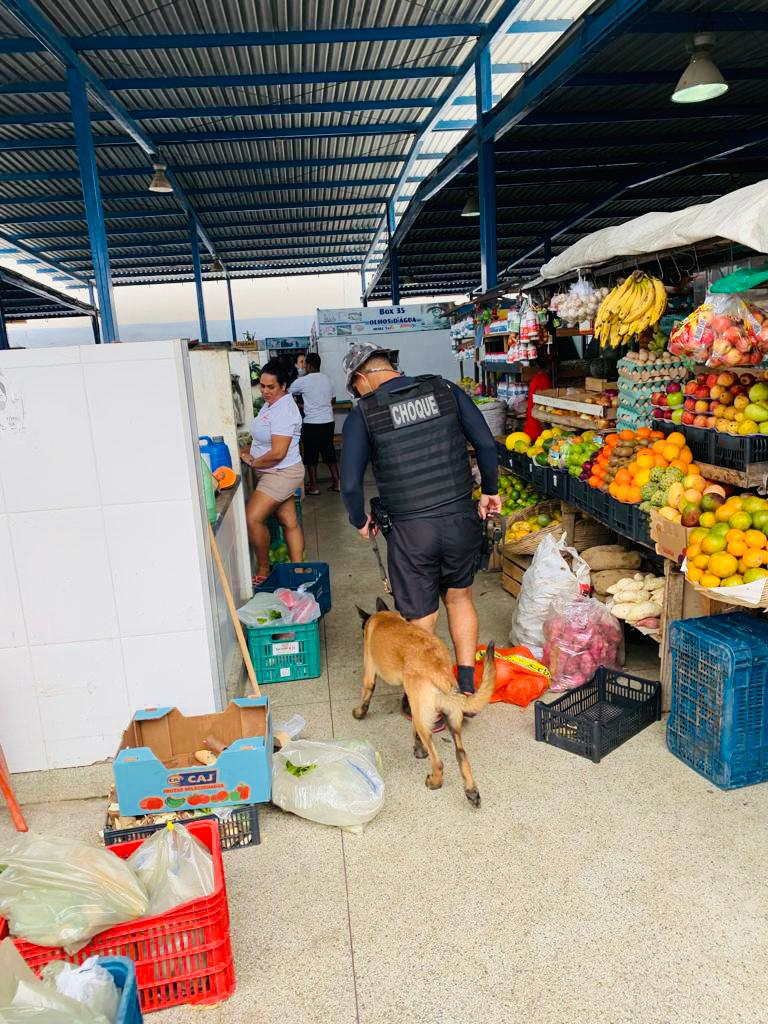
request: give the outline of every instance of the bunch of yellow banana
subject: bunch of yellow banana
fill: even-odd
[[[625,280],[610,291],[597,310],[594,326],[594,335],[602,345],[614,348],[629,341],[659,321],[667,305],[666,289],[662,281],[641,271],[634,271]]]

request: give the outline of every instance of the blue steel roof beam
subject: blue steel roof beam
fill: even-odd
[[[227,251],[227,245],[236,245],[268,243],[275,248],[298,247],[305,245],[345,246],[367,244],[371,232],[334,232],[330,231],[309,235],[257,235],[216,238],[217,245],[220,249],[220,255]],[[168,248],[183,249],[185,240],[183,236],[174,231],[174,237],[166,241],[151,240],[128,242],[112,242],[113,252],[119,255],[121,251],[128,250],[133,253],[145,249],[151,252]],[[38,254],[52,254],[64,256],[68,253],[81,253],[85,256],[89,255],[88,244],[84,241],[79,243],[45,245],[29,250]],[[13,249],[4,250],[0,248],[0,254],[13,254],[17,251]]]
[[[352,179],[305,181],[235,186],[216,186],[187,189],[187,196],[245,195],[278,192],[313,190],[320,188],[363,188],[377,186],[389,186],[397,184],[398,178],[371,178],[367,179]],[[0,196],[0,207],[35,204],[57,204],[67,202],[82,203],[82,195],[77,193],[38,193],[33,195],[13,196],[8,197]],[[102,202],[115,201],[147,200],[147,190],[120,192],[102,192]],[[168,196],[169,201],[173,198]]]
[[[403,163],[409,154],[382,154],[373,155],[361,155],[345,157],[291,160],[226,162],[218,164],[174,164],[176,174],[187,173],[199,174],[218,173],[224,171],[269,171],[279,169],[291,169],[362,165],[370,165],[382,163]],[[38,171],[0,172],[0,183],[25,182],[35,182],[49,180],[79,180],[79,173],[76,169]],[[100,168],[100,178],[135,176],[141,176],[145,173],[142,167],[124,167]],[[448,154],[442,153],[422,154],[421,159],[439,163]]]
[[[409,158],[401,173],[402,182],[410,175],[419,157],[419,147],[425,138],[450,107],[453,95],[466,75],[471,72],[478,56],[491,45],[495,37],[509,27],[518,0],[503,0],[494,16],[477,40],[469,53],[441,94],[439,104],[413,144]],[[376,243],[383,237],[388,227],[388,214],[386,208],[368,254],[361,267],[363,272],[373,256]],[[371,294],[376,279],[380,272],[378,268],[373,280],[368,283],[368,290],[366,294]],[[399,242],[396,224],[391,243],[396,247]]]
[[[190,258],[186,253],[181,252],[164,256],[111,258],[111,263],[116,270],[139,265],[143,267],[151,267],[158,263],[169,265],[180,262],[185,265],[190,262]],[[329,259],[333,258],[333,253],[326,253],[309,251],[305,253],[297,253],[286,261],[292,263],[303,262],[308,259]],[[227,265],[234,264],[238,262],[251,262],[260,255],[251,251],[229,254],[227,258]],[[338,256],[351,261],[358,260],[365,254],[365,249],[346,253],[339,253]],[[73,266],[86,272],[90,266],[90,262],[84,261],[73,262]],[[276,262],[281,262],[281,257],[269,257]],[[45,271],[50,273],[54,271]]]
[[[159,227],[154,225],[150,228],[145,227],[135,228],[114,227],[108,230],[108,236],[120,245],[119,238],[137,236],[147,237],[162,234],[179,234],[179,227]],[[314,218],[265,219],[253,222],[253,228],[259,228],[266,226],[289,226],[294,225],[307,226],[310,231],[309,225],[327,223],[328,218],[323,216]],[[60,241],[62,237],[61,232],[39,232],[31,231],[8,236],[7,241],[14,243],[19,242],[47,240]],[[352,222],[377,220],[376,214],[345,214],[341,219]],[[219,221],[214,229],[233,227],[243,227],[242,221],[238,218],[230,222]],[[79,232],[68,232],[68,238],[80,238],[87,241],[87,235],[84,229]],[[359,230],[369,233],[375,229],[375,224],[359,228]],[[42,219],[40,223],[46,223],[48,219]]]
[[[406,122],[365,123],[348,125],[259,129],[227,130],[207,132],[196,132],[184,131],[164,133],[158,137],[158,146],[177,144],[203,144],[240,141],[257,141],[300,138],[325,138],[396,134],[416,134],[425,122]],[[48,138],[28,138],[0,139],[0,151],[74,149],[74,140],[68,136],[53,136]],[[94,135],[94,144],[97,148],[107,146],[112,148],[133,145],[133,141],[125,136]]]
[[[227,32],[156,34],[150,35],[74,36],[66,39],[75,52],[89,51],[191,49],[227,47],[249,47],[389,41],[477,37],[485,27],[484,22],[473,23],[447,23],[330,29],[308,29],[266,32]],[[0,39],[0,54],[42,53],[45,47],[37,40],[24,38]]]
[[[157,155],[157,146],[137,122],[111,93],[87,63],[80,58],[50,20],[32,0],[3,0],[3,5],[29,33],[39,40],[47,50],[63,63],[69,75],[76,71],[80,76],[88,93],[115,121],[124,132],[152,159]],[[210,252],[215,255],[213,244],[197,218],[179,183],[175,178],[172,171],[168,168],[167,175],[174,189],[174,198],[193,220],[197,235]]]
[[[544,60],[534,74],[528,72],[503,101],[486,114],[479,129],[486,140],[497,139],[517,124],[525,123],[536,107],[582,69],[600,47],[639,22],[653,4],[655,0],[611,0],[596,14],[583,16],[569,29],[551,58]],[[409,205],[396,231],[396,243],[404,236],[426,202],[475,159],[477,148],[476,132],[472,132],[418,190],[417,198]],[[387,263],[383,260],[369,284],[369,295],[373,291]],[[599,124],[603,111],[593,111],[588,117]],[[672,111],[673,117],[681,117],[680,112]]]

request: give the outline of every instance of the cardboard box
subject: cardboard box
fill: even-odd
[[[688,538],[692,530],[670,521],[653,509],[650,514],[651,524],[651,538],[655,543],[655,549],[658,554],[675,562],[680,562],[689,543]]]
[[[142,815],[153,812],[198,809],[205,806],[222,807],[266,802],[270,800],[273,743],[271,717],[267,697],[233,699],[223,712],[189,717],[170,707],[144,709],[138,712],[124,733],[113,766],[118,805],[122,816]],[[226,746],[213,765],[207,766],[196,761],[193,752],[206,748],[206,738],[212,737]]]

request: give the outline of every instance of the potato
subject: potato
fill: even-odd
[[[611,611],[614,616],[619,619],[627,619],[629,613],[636,607],[634,603],[615,603],[612,608]]]
[[[633,605],[626,616],[626,620],[631,623],[635,623],[642,619],[651,618],[659,618],[662,611],[661,605],[653,601],[644,601],[644,602]]]
[[[610,569],[591,573],[591,580],[594,590],[599,594],[615,594],[621,589],[620,582],[627,579],[627,573],[625,569]]]
[[[619,545],[599,545],[581,551],[581,556],[594,572],[610,569],[638,569],[641,563],[641,556],[639,552],[627,550]]]

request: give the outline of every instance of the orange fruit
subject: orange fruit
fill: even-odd
[[[620,468],[617,472],[615,478],[615,482],[620,485],[630,484],[631,480],[631,476],[626,468]]]
[[[636,463],[637,462],[632,462],[626,467],[629,474],[633,480],[639,468]]]
[[[735,574],[738,567],[738,561],[733,555],[726,552],[720,552],[711,556],[708,568],[709,572],[720,579],[724,579]]]
[[[751,529],[746,531],[745,536],[745,541],[748,547],[757,550],[765,548],[768,543],[768,537],[760,531]]]
[[[693,561],[694,566],[699,569],[703,570],[707,568],[709,562],[710,554],[703,554],[696,555]]]
[[[745,571],[750,568],[756,568],[761,566],[763,562],[763,556],[760,550],[752,548],[747,550],[740,561],[740,565],[744,565],[745,569],[740,571]]]
[[[768,565],[768,548],[762,549],[761,553],[762,557],[762,565]]]
[[[685,474],[687,470],[687,464],[679,458],[675,458],[670,462],[670,466],[679,470]]]
[[[739,541],[744,541],[744,532],[739,529],[730,529],[726,534],[726,539],[728,542]]]
[[[642,502],[642,497],[640,486],[633,485],[628,488],[628,495],[626,499],[629,503],[636,504]]]
[[[695,558],[701,553],[701,549],[699,544],[694,543],[688,545],[685,552],[686,558],[691,561]]]
[[[631,489],[628,484],[619,484],[616,488],[616,498],[621,502],[627,502],[629,493]]]
[[[651,437],[651,432],[650,428],[646,427],[642,427],[637,430],[637,437],[645,439]]]
[[[667,441],[660,453],[671,463],[672,461],[677,459],[679,450],[677,446]]]
[[[734,540],[729,542],[728,542],[726,551],[730,554],[738,558],[742,557],[748,549],[746,543],[741,540]]]
[[[609,495],[614,498],[618,498],[618,486],[615,482],[611,482],[608,488]]]
[[[620,441],[630,441],[634,439],[634,431],[627,429],[625,429],[620,432],[619,437]]]
[[[697,567],[689,565],[687,571],[687,577],[691,582],[698,583],[701,579],[703,575],[703,570]]]
[[[652,453],[642,452],[637,456],[636,460],[637,464],[640,469],[650,469],[654,467],[654,457]]]
[[[668,435],[666,439],[667,443],[675,445],[678,448],[682,448],[685,446],[686,442],[684,435],[680,431],[675,431]]]
[[[691,464],[693,460],[692,451],[686,446],[680,450],[678,455],[678,459],[687,465]]]
[[[702,554],[713,555],[726,549],[727,544],[725,537],[714,534],[710,534],[702,540],[701,545]]]
[[[658,455],[663,455],[664,449],[666,446],[666,442],[663,440],[657,440],[652,446],[653,451]]]
[[[658,468],[667,468],[668,464],[667,460],[661,454],[656,454],[654,457],[654,466]]]
[[[718,507],[715,511],[714,515],[717,522],[728,522],[735,514],[738,510],[727,502]]]
[[[605,445],[612,447],[618,443],[619,438],[617,434],[613,433],[607,435],[605,439]]]
[[[715,525],[717,521],[714,512],[705,512],[700,517],[699,522],[699,526],[709,529]]]
[[[701,475],[701,470],[698,464],[690,463],[687,469],[687,475]]]
[[[720,586],[721,581],[719,577],[711,573],[704,573],[699,582],[702,587],[711,588],[716,588]]]
[[[742,510],[743,500],[741,497],[736,496],[732,496],[728,498],[726,503],[737,511]]]
[[[650,438],[655,439],[653,440],[663,439],[664,435],[662,431],[652,430],[650,434]]]
[[[639,469],[634,477],[634,483],[636,487],[641,488],[650,481],[650,469],[646,468]]]
[[[589,477],[588,481],[588,485],[593,488],[599,487],[600,482],[600,478],[594,474]]]

